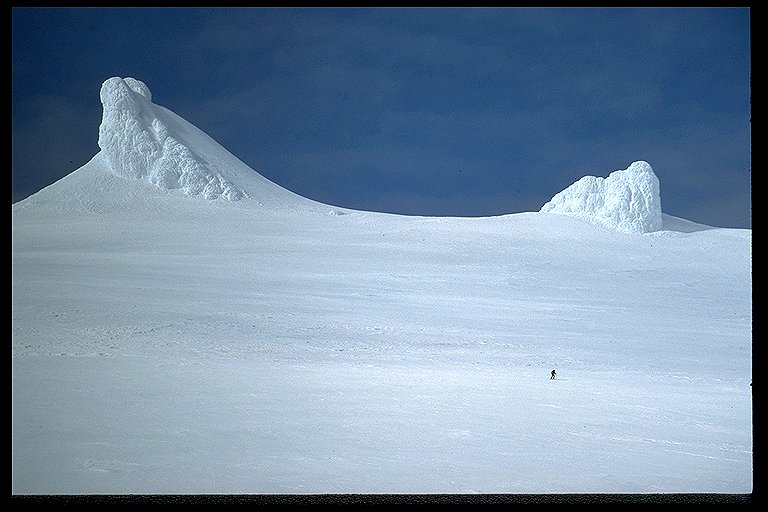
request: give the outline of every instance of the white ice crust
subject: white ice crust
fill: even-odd
[[[180,189],[188,195],[202,194],[208,199],[222,198],[233,201],[241,199],[244,193],[219,173],[212,169],[174,134],[158,116],[159,109],[151,102],[151,93],[146,84],[133,78],[112,77],[104,82],[99,93],[103,107],[103,116],[99,131],[98,144],[115,174],[124,178],[143,179],[163,189]]]
[[[632,234],[640,234],[663,230],[659,181],[650,164],[644,161],[635,161],[627,169],[614,171],[606,178],[591,176],[585,176],[555,196],[541,208],[541,212],[569,215],[591,222],[596,225]]]

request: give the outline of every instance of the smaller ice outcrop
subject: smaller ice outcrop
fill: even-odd
[[[103,107],[103,116],[99,131],[98,144],[115,174],[124,178],[144,179],[162,189],[180,189],[188,195],[202,194],[209,199],[221,197],[232,201],[241,199],[244,194],[233,184],[209,166],[173,134],[157,115],[156,107],[151,101],[151,93],[146,84],[133,78],[112,77],[104,82],[99,93]]]
[[[635,161],[627,169],[614,171],[606,178],[591,176],[585,176],[555,196],[541,208],[540,212],[568,215],[589,221],[596,225],[632,234],[640,234],[663,230],[659,180],[650,165],[644,161]]]

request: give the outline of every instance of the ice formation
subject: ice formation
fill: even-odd
[[[113,77],[104,82],[100,91],[100,97],[103,107],[103,116],[99,131],[98,144],[115,174],[125,178],[144,179],[163,189],[180,189],[188,195],[202,194],[209,199],[223,198],[234,201],[243,197],[243,192],[219,173],[207,166],[204,161],[174,135],[157,115],[160,110],[152,103],[150,89],[142,82],[131,77],[125,78]]]
[[[541,208],[541,212],[570,215],[593,223],[599,226],[618,230],[626,233],[639,234],[657,231],[663,229],[659,181],[651,166],[646,161],[635,161],[627,169],[614,171],[606,178],[591,176],[585,176],[555,196]]]

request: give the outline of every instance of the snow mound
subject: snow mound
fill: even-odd
[[[240,200],[245,193],[219,173],[211,169],[202,158],[180,140],[161,119],[163,112],[152,103],[150,90],[144,83],[133,78],[112,77],[103,83],[100,92],[100,97],[103,107],[103,116],[99,131],[98,143],[113,173],[124,178],[143,179],[162,189],[180,189],[188,195],[202,194],[208,199],[222,198],[232,201]]]
[[[627,169],[614,171],[606,178],[591,176],[585,176],[555,196],[541,208],[540,212],[570,215],[590,222],[599,226],[613,229],[630,234],[640,234],[663,230],[659,181],[650,164],[644,161],[635,161]]]

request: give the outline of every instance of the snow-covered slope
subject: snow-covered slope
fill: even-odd
[[[414,217],[339,209],[304,199],[266,180],[185,120],[150,102],[149,90],[126,81],[140,105],[141,130],[161,120],[166,138],[180,143],[204,168],[199,176],[219,184],[221,195],[183,189],[188,178],[154,179],[155,164],[164,158],[157,139],[150,159],[116,172],[125,162],[103,149],[90,163],[12,207],[12,492],[17,493],[150,493],[505,492],[750,492],[752,487],[751,358],[751,230],[717,229],[662,214],[663,229],[633,235],[567,215],[533,212],[486,218]],[[128,156],[137,149],[107,137]],[[225,189],[243,193],[238,201],[227,200]]]

